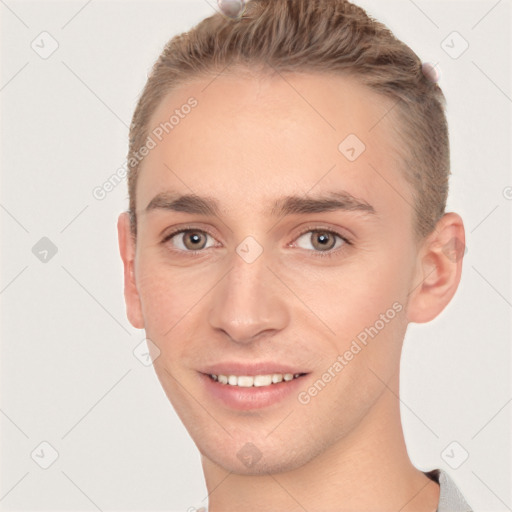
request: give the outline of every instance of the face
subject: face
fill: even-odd
[[[234,75],[196,81],[171,91],[150,120],[150,129],[168,121],[176,110],[189,112],[156,145],[145,158],[136,188],[138,229],[134,253],[133,292],[126,295],[129,318],[136,327],[141,327],[160,352],[153,365],[165,392],[202,454],[209,460],[233,472],[250,474],[283,471],[300,467],[354,433],[382,395],[383,386],[398,370],[401,347],[407,324],[407,300],[415,284],[417,253],[414,235],[411,190],[401,174],[393,142],[392,103],[350,79],[338,76],[293,74],[282,77]],[[182,109],[192,95],[198,102],[193,109]],[[193,194],[207,203],[177,198]]]

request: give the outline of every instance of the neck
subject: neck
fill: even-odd
[[[408,456],[400,420],[397,374],[358,426],[319,455],[301,467],[283,473],[262,475],[240,475],[229,472],[203,456],[203,468],[209,496],[209,512],[226,512],[230,511],[261,512],[276,510],[287,512],[321,511],[354,512],[368,512],[378,510],[382,512],[435,512],[439,501],[439,485],[413,466]]]

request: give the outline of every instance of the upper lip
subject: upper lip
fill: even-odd
[[[294,366],[273,362],[266,362],[254,362],[250,363],[238,362],[228,362],[218,363],[205,367],[201,370],[201,373],[213,375],[224,375],[249,376],[275,374],[297,374],[310,373],[299,366]]]

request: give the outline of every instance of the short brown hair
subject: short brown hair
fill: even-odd
[[[390,117],[398,120],[397,131],[404,175],[411,185],[414,199],[415,231],[420,238],[429,234],[445,211],[450,170],[448,129],[444,110],[446,102],[440,87],[423,74],[421,60],[406,44],[396,38],[387,27],[370,16],[361,8],[345,0],[250,0],[240,18],[232,19],[218,13],[202,21],[189,31],[176,36],[169,41],[153,66],[138,102],[131,122],[128,161],[128,183],[132,233],[136,235],[135,193],[140,161],[134,157],[147,140],[151,117],[166,94],[175,87],[195,78],[209,75],[213,77],[232,64],[241,68],[298,72],[327,72],[348,75],[394,102]]]

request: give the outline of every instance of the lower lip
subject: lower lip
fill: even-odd
[[[201,373],[200,376],[208,393],[215,398],[219,400],[225,405],[232,409],[245,410],[258,409],[268,407],[281,401],[293,394],[297,394],[300,387],[304,385],[303,379],[307,374],[289,381],[258,387],[244,387],[234,386],[227,384],[222,384],[214,380],[207,375]]]

